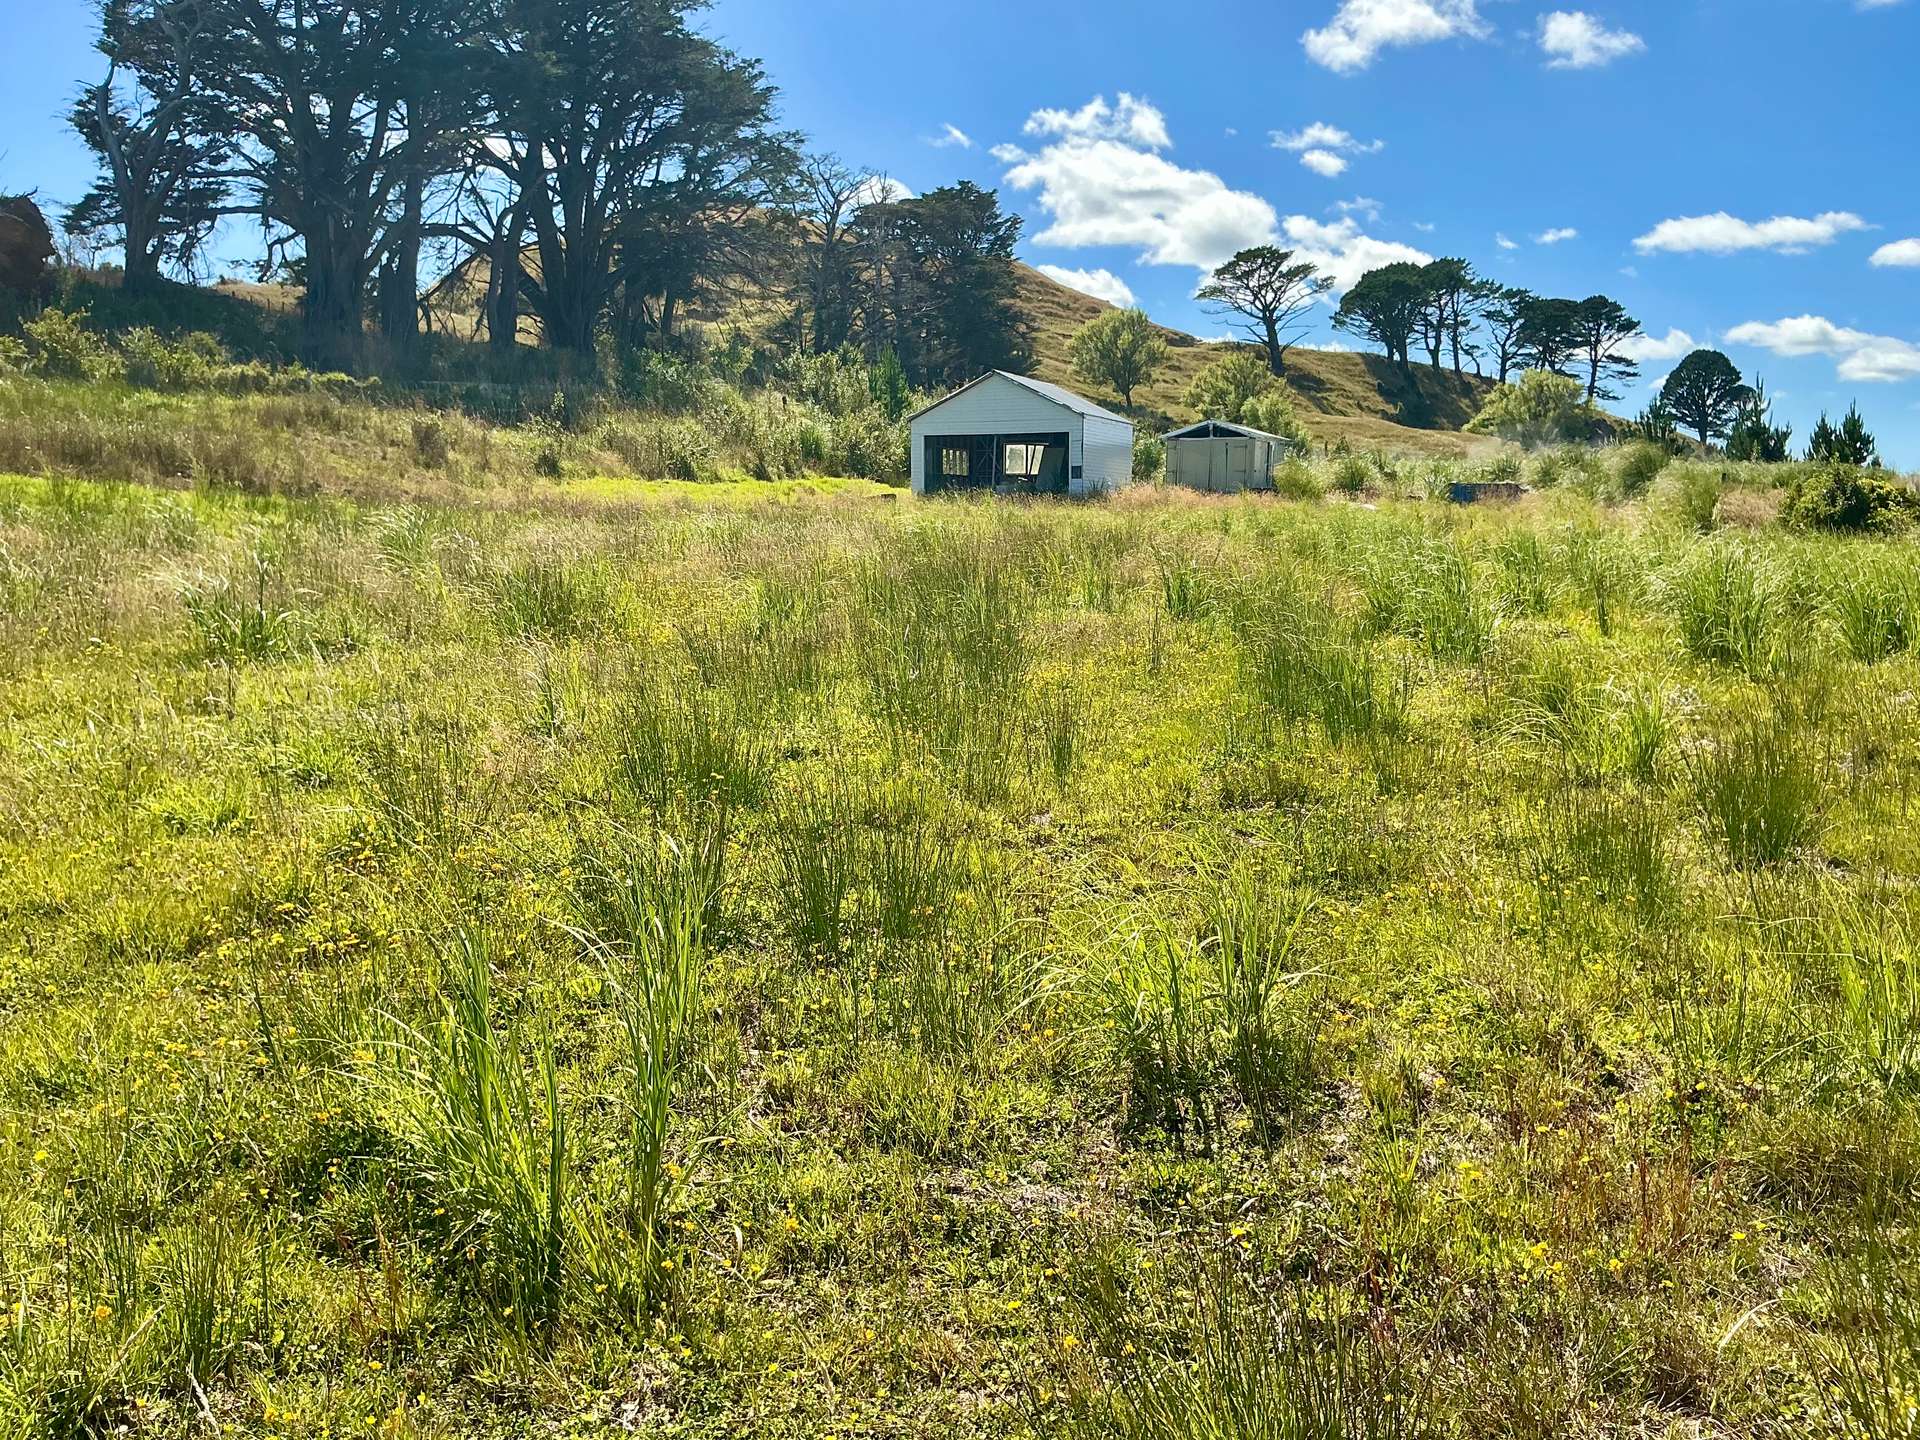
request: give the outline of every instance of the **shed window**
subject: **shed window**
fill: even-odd
[[[1006,447],[1005,471],[1010,476],[1034,479],[1040,474],[1047,446],[1038,444],[1011,444]]]
[[[942,447],[940,454],[940,470],[943,477],[967,479],[970,474],[970,457],[967,447]]]

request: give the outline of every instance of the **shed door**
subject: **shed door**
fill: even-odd
[[[1226,482],[1222,488],[1235,493],[1249,489],[1253,478],[1253,440],[1246,438],[1233,438],[1226,441]]]

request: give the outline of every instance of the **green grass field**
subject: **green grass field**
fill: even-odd
[[[1508,510],[1132,495],[1103,506],[917,503],[862,483],[653,487],[628,479],[469,492],[438,467],[423,499],[384,499],[375,436],[344,495],[276,496],[48,478],[0,480],[0,1435],[888,1437],[1904,1437],[1916,1434],[1920,1317],[1913,1224],[1920,1179],[1920,557],[1909,539],[1815,539],[1654,500],[1604,507],[1563,486]]]

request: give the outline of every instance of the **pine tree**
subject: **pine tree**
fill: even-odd
[[[1864,467],[1878,465],[1877,442],[1867,430],[1855,403],[1839,426],[1835,428],[1824,411],[1812,434],[1807,457],[1808,461]]]
[[[1793,427],[1772,425],[1771,401],[1767,398],[1763,382],[1756,381],[1749,396],[1741,406],[1726,442],[1726,452],[1729,459],[1744,462],[1779,463],[1788,459]]]

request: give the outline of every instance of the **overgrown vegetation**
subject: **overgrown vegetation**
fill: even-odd
[[[757,484],[638,507],[584,471],[620,419],[570,415],[524,436],[336,396],[206,398],[31,380],[0,388],[15,435],[151,413],[259,445],[288,406],[310,451],[366,449],[354,494],[258,496],[211,480],[169,491],[49,475],[0,479],[0,1293],[0,1435],[473,1434],[1224,1436],[1904,1435],[1913,1423],[1920,1064],[1916,912],[1920,563],[1904,537],[1685,519],[1666,488],[1702,474],[1728,510],[1718,465],[1550,453],[1558,483],[1517,508],[1458,508],[1410,499],[1430,477],[1395,456],[1292,464],[1307,495],[1350,460],[1370,506],[1136,493],[1102,507],[871,502]],[[466,477],[485,445],[497,455],[460,505],[397,495],[385,471]],[[830,410],[869,377],[835,367],[789,377],[796,404]],[[576,486],[497,480],[550,443]]]

